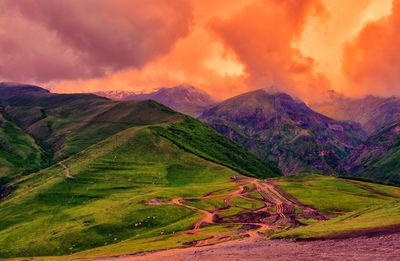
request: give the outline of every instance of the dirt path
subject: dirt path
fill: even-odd
[[[209,260],[227,261],[236,260],[262,260],[287,261],[300,260],[304,261],[325,260],[332,260],[373,261],[386,261],[399,260],[400,254],[400,233],[395,234],[381,235],[371,237],[361,237],[336,240],[326,240],[307,242],[298,242],[282,240],[252,241],[236,241],[214,246],[190,248],[186,249],[176,249],[140,255],[106,259],[103,260],[134,261],[154,261],[158,260],[173,261],[179,261],[194,260],[198,261]]]
[[[186,207],[200,212],[204,214],[204,217],[197,221],[194,227],[194,230],[198,230],[203,223],[213,224],[214,223],[213,221],[214,215],[208,211],[201,209],[188,205],[182,204],[180,201],[185,199],[178,198],[177,199],[173,199],[170,204],[174,204]]]
[[[70,174],[70,170],[69,169],[63,162],[59,162],[58,164],[63,167],[65,172],[65,176],[70,179],[74,179],[76,177],[74,177]]]

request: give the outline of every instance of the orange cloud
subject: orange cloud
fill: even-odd
[[[275,85],[286,91],[304,98],[313,98],[316,89],[325,89],[329,87],[329,82],[325,77],[316,73],[314,69],[315,61],[310,57],[303,56],[300,50],[294,47],[294,43],[299,39],[310,16],[325,18],[326,12],[320,0],[261,0],[253,2],[228,19],[215,19],[210,25],[224,42],[226,48],[234,51],[246,68],[246,72],[249,76],[248,83],[249,88],[253,89],[267,87]]]
[[[354,39],[345,45],[343,53],[343,70],[349,82],[347,93],[354,95],[358,95],[368,93],[383,96],[396,95],[400,95],[400,54],[399,50],[400,42],[400,36],[399,32],[400,24],[400,0],[394,0],[391,15],[374,22],[367,24]]]

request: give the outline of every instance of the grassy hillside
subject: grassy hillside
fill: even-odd
[[[62,255],[128,240],[142,240],[189,229],[200,216],[198,212],[180,206],[167,204],[155,206],[146,203],[153,198],[166,203],[174,198],[199,196],[234,184],[229,177],[241,175],[232,169],[239,169],[245,174],[268,176],[275,176],[281,174],[248,152],[244,148],[217,134],[194,119],[187,118],[186,121],[149,127],[133,127],[118,133],[88,148],[64,161],[67,170],[58,164],[10,183],[16,189],[6,201],[0,203],[0,257],[55,255]],[[252,174],[253,167],[249,165],[240,166],[242,157],[257,165],[260,171]],[[175,131],[179,126],[182,138],[178,140]],[[218,154],[214,151],[214,145],[224,153]],[[208,158],[221,164],[210,162]],[[203,146],[202,142],[212,146]],[[68,179],[67,174],[74,177]],[[214,142],[218,137],[219,143]]]
[[[39,169],[47,163],[46,158],[46,151],[39,145],[37,143],[34,138],[29,135],[11,121],[8,121],[0,112],[0,187],[16,176],[24,173],[28,173]]]
[[[66,178],[63,168],[57,165],[26,177],[15,183],[16,189],[11,198],[0,204],[0,257],[51,255],[67,254],[109,244],[114,244],[130,238],[138,240],[160,236],[161,231],[165,235],[191,228],[195,220],[199,218],[199,214],[184,207],[173,205],[152,206],[145,203],[153,198],[168,203],[172,198],[197,196],[220,188],[230,182],[230,177],[239,174],[227,168],[204,160],[180,149],[176,145],[154,133],[149,128],[131,128],[105,140],[70,158],[65,163],[74,179]]]
[[[231,168],[245,175],[260,178],[267,178],[282,175],[278,167],[259,158],[252,154],[247,152],[247,149],[242,146],[219,134],[200,122],[192,118],[187,117],[184,121],[168,125],[152,127],[154,131],[166,138],[185,150],[204,158]]]
[[[384,204],[386,202],[400,197],[400,188],[367,182],[317,175],[298,175],[294,176],[289,176],[278,178],[277,183],[283,190],[293,196],[304,204],[312,206],[326,213],[330,213],[334,215],[343,214],[358,210],[374,205]]]
[[[400,186],[400,139],[397,145],[382,157],[373,161],[371,165],[362,172],[361,171],[361,176],[389,183],[392,183]]]
[[[93,95],[85,94],[61,94],[39,93],[37,94],[21,94],[2,101],[5,106],[5,110],[10,116],[16,122],[25,130],[33,136],[40,140],[54,152],[54,162],[68,157],[122,130],[132,127],[160,123],[170,122],[182,118],[179,114],[153,101],[139,101],[117,102]]]

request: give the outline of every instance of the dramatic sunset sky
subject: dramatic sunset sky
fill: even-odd
[[[185,84],[194,85],[220,99],[226,98],[249,90],[274,86],[306,100],[315,99],[330,89],[352,96],[371,94],[385,96],[400,95],[400,0],[73,0],[0,0],[0,81],[13,81],[37,84],[51,89],[56,92],[82,92],[108,90],[148,91],[158,87]]]

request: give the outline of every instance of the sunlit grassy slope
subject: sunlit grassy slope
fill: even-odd
[[[241,176],[233,168],[243,170],[244,174],[251,173],[251,167],[240,166],[240,157],[247,158],[266,173],[276,176],[279,172],[271,172],[269,165],[222,136],[207,128],[197,132],[193,130],[197,135],[187,132],[186,139],[178,146],[167,138],[169,123],[156,127],[135,127],[125,130],[98,143],[64,161],[74,179],[66,178],[66,173],[60,165],[54,165],[46,169],[17,180],[10,184],[16,189],[6,201],[0,203],[0,257],[58,255],[68,254],[106,245],[119,243],[124,240],[131,240],[132,244],[158,236],[164,236],[191,228],[200,215],[190,209],[174,205],[148,205],[147,202],[153,198],[168,203],[172,198],[185,197],[196,197],[212,191],[233,186],[230,176]],[[221,141],[217,145],[228,159],[214,153],[214,147],[199,146],[190,142],[197,138],[206,141],[202,135],[217,135]],[[185,120],[179,126],[184,129],[203,124],[191,119],[187,128]],[[158,134],[161,129],[166,130],[162,135]]]

